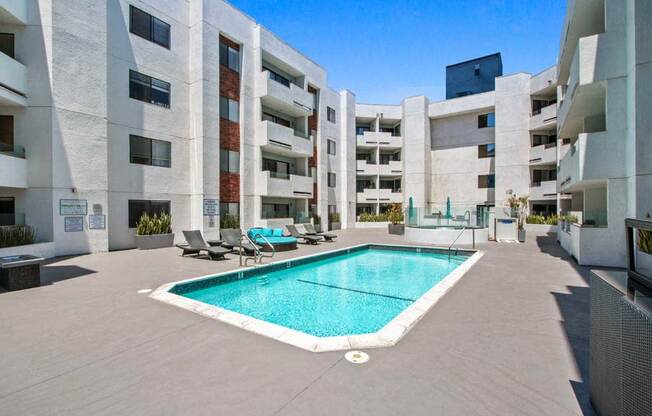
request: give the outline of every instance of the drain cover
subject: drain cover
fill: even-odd
[[[369,359],[369,355],[364,352],[360,351],[350,351],[345,354],[345,357],[349,362],[357,364],[365,363],[370,360]]]

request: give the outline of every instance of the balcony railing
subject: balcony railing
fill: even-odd
[[[25,158],[25,148],[21,146],[11,145],[0,143],[0,154],[17,157],[20,158]]]

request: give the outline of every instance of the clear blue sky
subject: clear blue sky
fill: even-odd
[[[536,73],[555,63],[559,46],[559,39],[567,0],[331,0],[327,1],[273,0],[229,0],[236,6],[326,69],[328,73],[328,84],[335,89],[349,89],[356,94],[358,102],[398,104],[403,97],[423,94],[435,101],[445,98],[445,65],[501,51],[505,74],[521,71]]]

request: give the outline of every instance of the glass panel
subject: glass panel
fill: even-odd
[[[12,58],[15,58],[14,39],[14,34],[8,33],[0,33],[0,52],[5,54]]]
[[[229,111],[229,107],[228,98],[224,97],[225,96],[220,96],[220,118],[226,119],[230,118],[228,117]]]
[[[170,101],[170,83],[153,78],[151,79],[152,85],[151,96],[151,100],[153,103],[160,104],[164,106],[169,107]]]
[[[170,47],[170,25],[156,18],[153,18],[153,36],[152,40],[156,43],[169,49]]]
[[[229,151],[224,149],[220,149],[220,171],[226,172],[230,171],[228,170],[229,164],[229,154],[228,156]]]
[[[229,99],[228,102],[228,110],[229,116],[228,118],[230,121],[237,122],[239,121],[239,102]]]
[[[14,145],[14,123],[13,116],[8,115],[0,116],[0,151],[13,151]]]
[[[219,61],[221,65],[229,67],[228,66],[228,46],[223,43],[219,43]]]
[[[147,76],[134,71],[130,71],[130,98],[138,99],[139,100],[149,102],[150,88],[150,77]]]
[[[239,55],[238,51],[234,49],[229,47],[228,50],[228,67],[233,70],[237,72],[239,72]]]
[[[148,206],[148,201],[136,200],[128,200],[128,228],[135,228],[138,221],[144,212],[147,212]]]
[[[491,143],[486,145],[486,151],[487,157],[495,157],[495,144]]]
[[[149,165],[151,160],[151,148],[149,139],[134,135],[130,135],[130,162],[135,163]]]
[[[132,6],[130,6],[130,32],[147,39],[151,39],[151,16],[143,11]]]
[[[169,142],[157,140],[153,140],[151,148],[152,148],[152,166],[171,167],[171,143]]]
[[[228,161],[229,168],[229,172],[234,173],[238,173],[239,171],[239,152],[229,151],[228,150],[228,155],[229,163]]]

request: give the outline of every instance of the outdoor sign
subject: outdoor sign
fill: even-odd
[[[219,207],[218,200],[216,199],[204,199],[203,204],[203,215],[206,216],[217,216],[219,213]]]
[[[87,215],[87,200],[81,199],[60,199],[60,215],[63,216],[73,215],[71,216],[83,215],[83,216]]]
[[[83,231],[84,217],[80,216],[73,217],[64,217],[64,232],[79,232]]]
[[[105,215],[99,214],[92,214],[88,216],[89,220],[89,224],[88,228],[91,229],[97,229],[101,230],[105,229],[106,224],[105,223]]]

